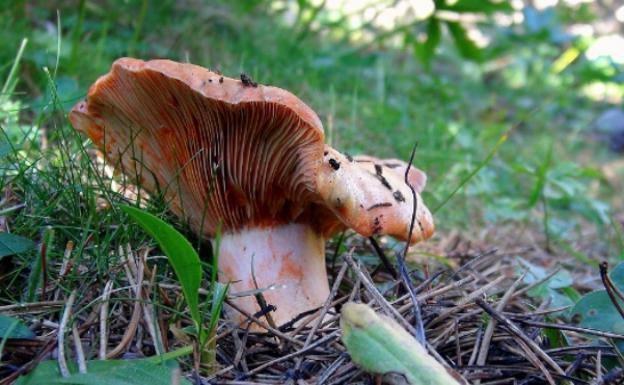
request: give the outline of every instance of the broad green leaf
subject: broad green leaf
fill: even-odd
[[[412,385],[423,384],[436,385],[459,384],[457,380],[450,374],[444,366],[427,353],[426,349],[421,345],[404,329],[391,319],[378,315],[369,307],[363,304],[347,303],[342,308],[340,321],[342,332],[342,338],[353,361],[369,372],[379,374],[398,374],[404,376],[408,383]]]
[[[541,298],[549,301],[548,309],[559,308],[573,305],[578,300],[577,293],[570,287],[573,283],[573,276],[566,270],[560,270],[544,282],[529,290],[528,294],[533,297]],[[550,274],[550,271],[535,264],[529,262],[521,258],[517,258],[520,265],[518,269],[519,274],[525,273],[523,281],[528,284],[532,284],[542,280]]]
[[[18,319],[2,315],[0,315],[0,338],[27,339],[33,339],[35,335],[27,326]]]
[[[532,284],[543,279],[548,276],[551,272],[548,270],[519,257],[518,262],[523,266],[519,271],[520,274],[526,270],[524,278],[524,282],[528,284]],[[566,270],[559,270],[559,271],[542,284],[551,289],[560,289],[570,287],[573,283],[573,276]]]
[[[548,309],[567,307],[574,305],[574,301],[566,295],[561,293],[560,291],[552,288],[545,284],[542,284],[530,290],[527,294],[530,296],[545,299],[543,300],[548,300]]]
[[[35,245],[34,242],[26,238],[13,234],[4,232],[0,232],[0,259],[5,256],[12,255],[28,251],[34,248]]]
[[[144,230],[157,241],[161,249],[167,256],[173,268],[182,287],[183,292],[190,310],[193,319],[198,326],[201,322],[198,304],[198,291],[200,287],[202,274],[200,259],[197,253],[188,240],[170,225],[151,214],[134,207],[128,206],[121,206],[122,210],[139,223]]]
[[[614,284],[620,289],[620,291],[624,292],[624,263],[620,263],[611,271],[609,275]]]
[[[462,57],[476,61],[482,60],[482,53],[480,48],[476,45],[474,41],[470,39],[466,30],[459,22],[450,22],[449,20],[446,24],[451,35],[459,52]]]
[[[605,290],[598,290],[590,293],[584,296],[574,307],[571,311],[572,319],[579,319],[579,326],[609,332],[624,334],[624,319],[619,313],[611,301],[608,294]]]
[[[17,381],[15,385],[53,385],[57,384],[84,385],[171,385],[173,372],[178,366],[176,361],[166,361],[162,363],[155,363],[148,359],[140,360],[121,360],[87,361],[87,373],[83,374],[77,372],[74,364],[70,366],[71,375],[66,378],[61,377],[57,361],[45,361],[39,364],[34,371]],[[187,379],[181,378],[179,383],[185,385],[192,385]]]
[[[624,319],[612,302],[608,294],[605,290],[599,290],[590,293],[584,296],[579,300],[571,311],[572,317],[578,319],[580,326],[605,331],[624,334]],[[620,291],[624,292],[624,263],[620,263],[608,274],[614,284]]]

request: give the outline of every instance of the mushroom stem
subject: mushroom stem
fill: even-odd
[[[270,315],[278,326],[290,321],[301,313],[322,306],[329,294],[329,289],[325,263],[324,237],[309,226],[302,224],[285,224],[279,226],[256,228],[246,228],[234,233],[225,233],[221,238],[219,259],[220,281],[224,283],[230,283],[230,293],[252,291],[257,289],[270,288],[262,293],[268,305],[273,305],[277,309]],[[251,315],[261,310],[258,303],[253,295],[234,298],[235,304]],[[236,322],[243,322],[245,317],[233,309],[228,309],[228,318]]]

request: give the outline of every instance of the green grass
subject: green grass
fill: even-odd
[[[604,105],[589,100],[579,92],[589,64],[580,60],[557,74],[550,69],[566,47],[536,38],[515,39],[501,32],[494,45],[508,64],[498,69],[462,59],[444,35],[428,71],[408,46],[393,46],[387,41],[353,42],[345,24],[325,22],[320,28],[309,20],[315,16],[323,20],[323,14],[306,13],[294,27],[280,22],[280,12],[267,10],[266,2],[215,2],[208,6],[171,0],[159,2],[81,1],[76,5],[61,1],[34,6],[18,0],[0,10],[0,85],[0,125],[4,138],[0,150],[0,188],[9,206],[26,205],[5,213],[10,231],[41,243],[48,231],[55,232],[44,257],[38,249],[4,260],[0,276],[0,305],[37,299],[37,292],[27,288],[40,286],[42,274],[54,280],[69,241],[74,244],[69,273],[60,284],[65,293],[116,278],[111,268],[119,264],[119,248],[155,243],[115,206],[128,202],[115,186],[127,182],[122,175],[112,180],[102,174],[89,141],[73,130],[65,117],[70,107],[84,96],[89,85],[108,70],[113,59],[129,54],[145,59],[162,57],[199,64],[233,77],[244,71],[259,82],[287,88],[311,106],[321,116],[328,138],[340,151],[406,159],[415,142],[419,142],[415,164],[430,175],[424,201],[435,211],[440,234],[455,228],[473,234],[482,229],[506,223],[529,224],[555,235],[556,243],[569,245],[588,227],[594,228],[596,248],[579,254],[590,257],[622,258],[622,230],[613,218],[612,204],[618,199],[614,186],[607,185],[599,170],[601,163],[613,158],[600,143],[591,141],[589,126]],[[152,199],[147,208],[183,230],[197,248],[204,262],[212,255],[207,243],[194,237],[179,220],[169,216],[161,199]],[[158,262],[161,277],[169,277],[172,271],[162,262]],[[38,270],[43,257],[47,269]],[[210,264],[202,267],[210,278]]]

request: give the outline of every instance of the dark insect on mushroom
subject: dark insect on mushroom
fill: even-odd
[[[224,79],[222,75],[219,79],[219,83],[223,83]]]
[[[375,174],[376,178],[381,182],[383,186],[392,191],[392,187],[387,180],[383,175],[383,169],[381,165],[379,164],[374,164]]]
[[[378,203],[371,206],[366,210],[369,211],[370,211],[377,208],[388,207],[392,206],[392,203],[388,202],[384,202],[382,203]]]
[[[385,177],[378,174],[377,177],[377,178],[381,183],[381,184],[389,190],[392,190],[392,186],[389,183]]]
[[[249,87],[257,87],[258,85],[258,83],[253,81],[247,74],[243,73],[241,73],[240,76],[240,78],[244,86]]]
[[[329,161],[329,163],[332,168],[332,169],[337,170],[340,168],[340,163],[334,159],[332,158],[330,158]]]
[[[375,164],[374,166],[376,174],[376,175],[381,177],[382,175],[382,166],[378,164]]]
[[[402,193],[398,190],[394,192],[393,191],[393,196],[397,202],[405,202],[405,198]]]

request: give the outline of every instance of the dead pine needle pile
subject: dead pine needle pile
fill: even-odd
[[[332,290],[324,306],[277,329],[270,326],[264,314],[241,314],[248,321],[238,325],[221,320],[216,332],[216,364],[208,375],[204,369],[197,376],[190,356],[181,359],[183,372],[190,380],[203,384],[329,384],[374,383],[375,376],[364,372],[352,363],[341,340],[339,321],[339,308],[348,301],[367,303],[379,312],[395,320],[413,335],[418,335],[417,317],[422,319],[428,351],[437,359],[461,375],[467,383],[490,384],[520,383],[525,384],[618,384],[624,379],[622,364],[611,364],[622,359],[614,345],[624,339],[623,335],[581,328],[566,322],[563,309],[551,309],[547,300],[541,303],[526,293],[552,278],[552,274],[527,285],[515,261],[518,251],[492,251],[466,256],[467,262],[457,269],[444,268],[426,274],[420,269],[409,270],[409,274],[420,309],[420,315],[414,312],[415,307],[401,280],[394,277],[388,266],[364,263],[370,259],[357,257],[371,252],[367,245],[357,240],[350,242],[351,251],[334,257],[328,265]],[[2,369],[2,384],[7,384],[32,369],[42,360],[55,359],[61,367],[91,359],[117,358],[132,359],[171,351],[190,344],[183,329],[190,324],[178,311],[182,294],[174,280],[155,280],[158,256],[150,254],[147,249],[136,250],[120,250],[121,263],[113,268],[117,278],[108,282],[86,282],[68,295],[55,288],[63,279],[63,266],[54,266],[57,274],[40,302],[1,307],[2,314],[20,316],[38,336],[31,340],[11,340],[4,346],[7,363]],[[250,332],[249,324],[254,324],[267,333]],[[337,245],[330,245],[327,253],[333,253]],[[390,254],[390,249],[378,248],[379,252]],[[159,298],[158,307],[149,298]]]

